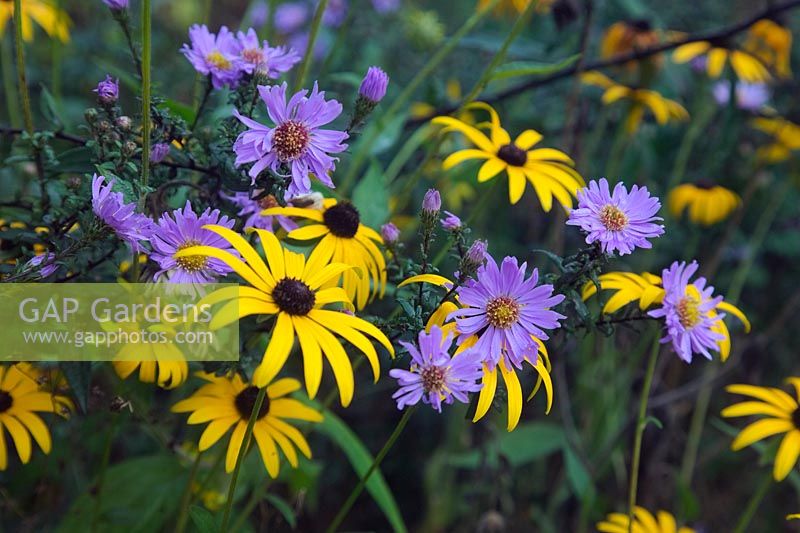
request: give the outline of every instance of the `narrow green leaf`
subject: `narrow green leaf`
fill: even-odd
[[[578,457],[569,446],[564,446],[564,456],[567,478],[570,485],[574,493],[579,496],[582,502],[593,499],[595,492],[595,488],[590,475]]]
[[[353,204],[358,208],[361,222],[368,227],[377,228],[388,220],[389,212],[389,201],[388,188],[385,182],[383,170],[377,162],[373,161],[368,168],[367,172],[354,189],[352,197]]]
[[[578,60],[581,54],[576,54],[556,63],[544,63],[528,61],[517,61],[508,63],[497,68],[492,74],[491,79],[496,80],[522,76],[545,75],[550,74],[570,66]]]
[[[296,529],[297,521],[294,511],[288,503],[277,495],[271,494],[266,494],[265,499],[271,503],[281,514],[292,529]]]

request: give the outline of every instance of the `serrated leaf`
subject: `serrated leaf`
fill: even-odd
[[[91,362],[85,361],[77,362],[62,362],[58,365],[67,380],[77,402],[83,413],[87,412],[88,401],[91,378]]]
[[[266,494],[265,499],[271,503],[281,514],[292,529],[296,529],[297,521],[294,511],[288,503],[277,495],[271,494]]]
[[[581,54],[576,54],[556,63],[546,63],[527,61],[517,61],[508,63],[497,68],[492,74],[491,79],[494,80],[523,76],[544,75],[550,74],[570,66],[578,60]]]

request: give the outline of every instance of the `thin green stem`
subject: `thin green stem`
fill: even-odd
[[[640,400],[635,436],[629,487],[628,508],[629,522],[628,533],[632,532],[634,516],[634,510],[636,506],[639,472],[643,435],[646,424],[646,420],[647,406],[660,348],[660,334],[656,332],[650,353]]]
[[[177,533],[183,533],[188,522],[188,512],[192,496],[192,486],[202,458],[203,452],[198,452],[191,468],[185,489],[184,490],[179,507],[178,514],[178,518],[176,522],[175,531]]]
[[[141,79],[142,73],[142,58],[140,58],[131,32],[130,23],[130,18],[127,10],[112,10],[112,15],[120,26],[124,34],[129,51],[138,75]]]
[[[302,89],[304,83],[312,62],[314,49],[315,44],[324,13],[330,0],[321,0],[318,5],[312,21],[308,39],[307,46],[303,59],[299,68],[293,91],[295,93]]]
[[[194,118],[190,128],[193,132],[197,125],[204,111],[208,101],[213,88],[212,80],[210,76],[207,76],[205,79],[203,94],[199,104]]]
[[[14,39],[16,55],[17,79],[19,93],[22,104],[23,116],[24,125],[29,135],[34,135],[34,125],[30,102],[25,70],[24,47],[22,32],[22,15],[21,0],[14,0]]]
[[[380,451],[376,456],[369,468],[354,489],[352,490],[347,499],[327,529],[327,533],[335,533],[346,517],[348,513],[363,490],[370,477],[379,467],[382,461],[391,449],[402,432],[416,408],[416,406],[412,406],[404,411],[403,415],[398,422],[394,430]]]
[[[258,393],[243,438],[241,446],[239,450],[229,486],[226,505],[224,511],[220,531],[227,532],[231,514],[235,490],[242,462],[249,446],[252,436],[255,423],[257,419],[266,395],[266,388],[261,388]]]
[[[231,531],[235,533],[237,531],[241,529],[247,519],[266,493],[273,480],[272,478],[268,478],[265,482],[260,484],[251,494],[240,515],[231,527]]]
[[[105,476],[110,460],[110,456],[114,438],[123,415],[118,413],[114,418],[109,428],[102,458],[101,459],[100,469],[94,489],[96,496],[93,504],[92,517],[90,524],[90,531],[94,532],[97,531],[102,505],[103,487]]]
[[[771,487],[773,482],[771,471],[767,471],[756,491],[751,497],[747,504],[738,521],[733,533],[743,533],[748,530],[749,525],[758,509],[762,501]]]
[[[625,149],[632,136],[628,133],[626,124],[627,120],[624,119],[619,122],[609,153],[604,174],[608,179],[618,179],[618,173],[625,156]]]
[[[670,191],[678,185],[683,179],[692,150],[696,146],[699,136],[706,131],[706,127],[714,116],[716,111],[716,106],[706,98],[701,98],[694,114],[692,122],[687,129],[679,147],[675,160],[675,164],[665,191]]]
[[[151,91],[151,0],[142,0],[141,16],[142,34],[142,62],[141,66],[142,84],[141,96],[142,104],[142,158],[141,181],[142,185],[146,187],[148,183],[149,173],[150,138],[151,124],[150,101]]]
[[[13,70],[14,59],[13,58],[12,44],[13,36],[9,36],[8,40],[5,38],[0,39],[0,68],[2,68],[3,84],[9,121],[12,127],[19,128],[22,122],[19,113],[19,108],[18,93],[15,87],[15,78]]]
[[[369,155],[370,150],[379,133],[399,111],[405,108],[408,102],[422,82],[428,79],[441,62],[452,52],[461,40],[500,1],[493,0],[482,9],[475,12],[444,44],[417,73],[401,93],[378,119],[362,134],[362,138],[350,164],[340,187],[345,195],[350,191],[361,167]]]

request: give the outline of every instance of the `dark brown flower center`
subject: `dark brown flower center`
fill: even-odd
[[[282,278],[275,286],[272,291],[272,297],[280,310],[291,315],[306,315],[313,309],[315,302],[315,294],[305,282],[292,278]]]
[[[647,32],[652,30],[652,25],[648,20],[644,19],[634,19],[628,23],[631,27],[640,32]]]
[[[429,366],[424,368],[423,368],[420,374],[422,380],[423,390],[427,393],[434,392],[439,393],[443,391],[445,387],[445,370],[442,368],[434,366]]]
[[[519,167],[524,166],[527,161],[528,156],[526,151],[511,143],[503,146],[497,151],[497,157],[510,165]]]
[[[797,408],[792,414],[791,418],[794,425],[797,429],[800,429],[800,408]]]
[[[235,399],[235,406],[242,419],[248,420],[250,417],[253,411],[259,391],[259,388],[253,386],[249,386],[240,392]],[[269,413],[270,405],[270,401],[268,395],[265,395],[257,416],[257,419],[261,419]]]
[[[517,322],[520,312],[521,305],[515,300],[508,296],[500,296],[489,301],[486,307],[486,314],[488,322],[494,327],[502,329],[507,329]]]
[[[350,202],[340,202],[326,210],[323,214],[323,221],[333,235],[343,238],[353,238],[357,233],[360,222],[360,216],[358,210]]]
[[[304,154],[309,144],[310,138],[310,133],[307,127],[303,124],[297,121],[289,120],[279,125],[274,129],[272,143],[275,151],[279,160],[283,162],[293,161]]]
[[[705,178],[702,178],[696,182],[695,185],[697,188],[707,190],[712,189],[715,185],[713,182]]]
[[[13,404],[13,398],[7,391],[0,390],[0,413],[4,412],[10,409]]]

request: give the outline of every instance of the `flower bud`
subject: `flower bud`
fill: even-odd
[[[86,118],[87,123],[92,123],[97,119],[98,113],[97,109],[93,108],[89,108],[85,110],[84,114],[85,120]]]
[[[399,239],[400,231],[394,223],[389,222],[389,223],[382,225],[380,232],[383,239],[386,244],[391,244],[395,243]]]
[[[169,153],[170,149],[169,144],[165,143],[157,143],[152,146],[150,153],[150,162],[157,164],[163,161]]]
[[[136,153],[137,148],[137,144],[132,141],[128,141],[123,144],[122,148],[122,152],[126,157],[130,157]]]
[[[454,232],[460,230],[463,226],[461,219],[456,215],[448,211],[443,212],[447,215],[441,222],[443,229],[447,231]]]
[[[132,123],[132,119],[128,116],[123,116],[125,115],[119,117],[115,120],[115,124],[119,129],[123,131],[127,131],[131,129]]]
[[[110,8],[111,10],[118,11],[124,10],[128,8],[129,0],[102,0],[104,4]]]
[[[110,105],[117,102],[119,94],[119,87],[118,80],[112,79],[110,75],[106,75],[105,80],[101,81],[93,91],[97,93],[99,102],[104,105]]]
[[[388,76],[380,67],[372,66],[368,70],[360,85],[359,91],[359,95],[374,104],[380,102],[385,96],[389,80]]]
[[[485,260],[488,248],[488,243],[484,240],[475,240],[466,253],[465,258],[469,262],[480,266]]]
[[[425,194],[422,205],[422,211],[427,214],[435,215],[440,211],[441,207],[441,200],[440,193],[435,189],[429,189]]]

